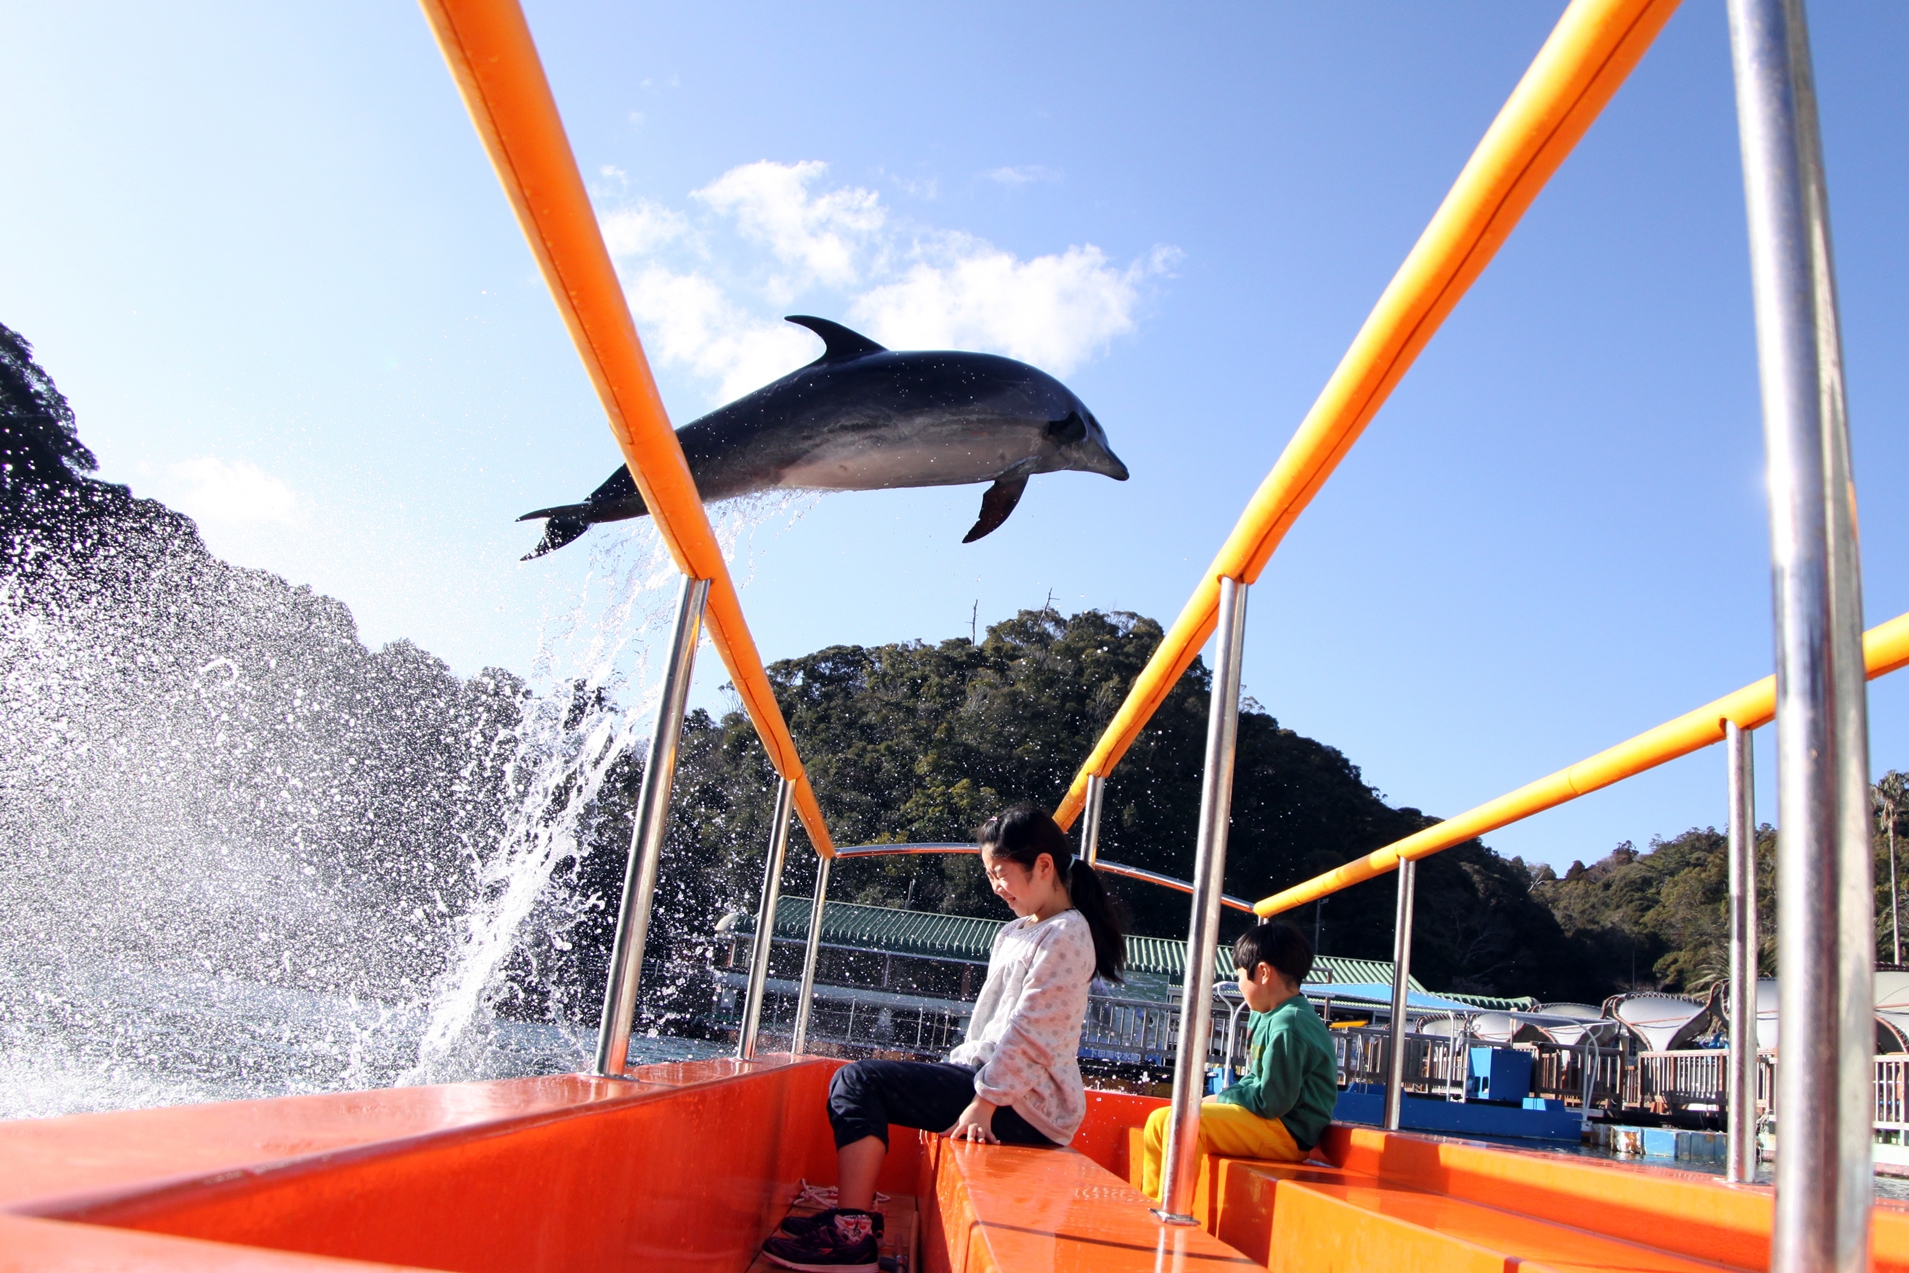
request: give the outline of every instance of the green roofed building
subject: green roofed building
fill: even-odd
[[[911,991],[939,998],[970,999],[978,992],[994,937],[1006,921],[829,901],[824,908],[821,948],[826,953],[817,980]],[[1166,998],[1176,995],[1186,969],[1186,941],[1131,935],[1127,940],[1127,986],[1116,992],[1132,998]],[[800,946],[806,941],[812,902],[808,897],[782,896],[775,914],[773,972],[799,972]],[[1322,985],[1391,985],[1392,962],[1325,955],[1318,958],[1307,982]],[[756,927],[755,915],[732,911],[715,926],[718,943],[726,943],[729,966],[744,967]],[[1481,1009],[1530,1010],[1534,1000],[1442,995]],[[1222,946],[1215,956],[1215,981],[1232,981],[1236,976],[1230,947]],[[1413,977],[1410,988],[1424,993],[1427,989]]]

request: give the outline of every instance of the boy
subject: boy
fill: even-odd
[[[1252,1014],[1248,1071],[1241,1080],[1201,1104],[1200,1153],[1231,1157],[1296,1162],[1304,1160],[1330,1122],[1337,1095],[1337,1063],[1329,1031],[1300,993],[1300,984],[1311,969],[1315,955],[1309,940],[1288,922],[1263,922],[1241,936],[1233,946],[1240,990]],[[1144,1132],[1143,1188],[1150,1196],[1160,1201],[1162,1148],[1171,1109],[1163,1106],[1150,1114]]]

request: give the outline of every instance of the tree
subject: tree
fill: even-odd
[[[1562,879],[1546,873],[1533,890],[1557,918],[1589,980],[1611,990],[1636,988],[1700,994],[1728,974],[1728,837],[1713,828],[1693,828],[1669,840],[1657,839],[1641,854],[1628,841],[1591,867],[1575,862]],[[1766,973],[1774,973],[1774,831],[1766,825],[1757,830],[1759,928],[1763,938],[1760,960]]]
[[[1889,885],[1892,964],[1902,964],[1902,947],[1899,904],[1899,876],[1896,846],[1896,823],[1909,803],[1909,778],[1899,771],[1890,771],[1874,786],[1874,798],[1877,817],[1881,823],[1887,840],[1889,868]]]
[[[829,648],[770,667],[770,677],[838,843],[968,841],[986,816],[1020,799],[1052,807],[1163,635],[1159,623],[1130,613],[1025,611],[989,627],[985,638]],[[1295,733],[1250,702],[1241,714],[1226,888],[1236,895],[1259,898],[1431,825],[1437,819],[1387,805],[1341,752]],[[1419,879],[1417,975],[1442,988],[1506,994],[1589,994],[1557,924],[1531,893],[1531,872],[1472,841],[1425,861]],[[683,837],[682,879],[691,879],[708,924],[723,906],[754,908],[774,781],[744,715],[734,710],[718,718],[694,714],[686,727],[672,818],[672,845]],[[1108,781],[1101,837],[1104,858],[1191,878],[1211,672],[1196,660]],[[830,889],[837,898],[900,906],[913,886],[915,908],[998,917],[1001,913],[972,857],[852,859],[837,866]],[[1383,878],[1345,892],[1326,916],[1327,947],[1335,953],[1383,959],[1390,957],[1394,885]],[[1139,934],[1184,937],[1188,920],[1187,897],[1158,887],[1109,879]],[[800,893],[811,855],[797,853],[784,890]],[[1250,920],[1229,911],[1225,940]]]
[[[79,440],[74,412],[49,375],[33,359],[31,344],[15,331],[0,323],[0,500],[10,503],[20,500],[27,492],[70,483],[99,467],[94,456]]]

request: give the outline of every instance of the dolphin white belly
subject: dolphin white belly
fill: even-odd
[[[1007,435],[934,440],[905,446],[871,445],[865,439],[845,438],[825,443],[782,470],[777,485],[789,489],[864,490],[914,486],[969,484],[993,480],[1016,465],[1038,458],[1038,437],[1023,428],[1019,437]]]

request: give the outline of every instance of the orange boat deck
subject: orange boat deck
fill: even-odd
[[[689,1269],[743,1273],[804,1179],[833,1180],[833,1150],[823,1106],[833,1060],[780,1058],[643,1066],[629,1082],[562,1076],[87,1115],[0,1124],[0,1270],[417,1268],[466,1271]],[[919,1267],[956,1273],[1181,1269],[1615,1268],[1683,1273],[1700,1269],[1766,1267],[1771,1193],[1690,1173],[1336,1126],[1320,1149],[1331,1165],[1286,1166],[1219,1159],[1204,1163],[1197,1206],[1204,1228],[1161,1227],[1129,1180],[1138,1126],[1159,1100],[1094,1092],[1083,1132],[1068,1152],[957,1145],[909,1133],[896,1134],[880,1187],[919,1200]],[[1875,1268],[1909,1270],[1909,1210],[1884,1202],[1875,1210]]]

